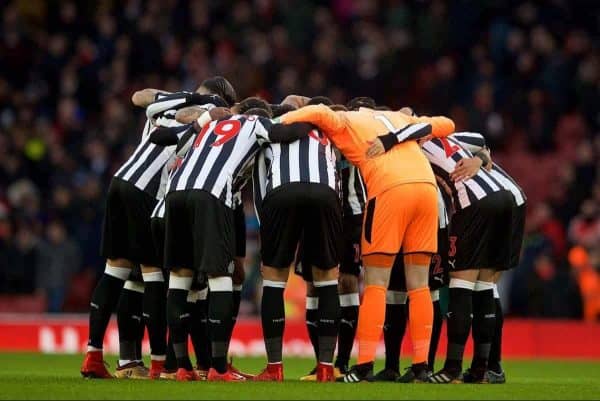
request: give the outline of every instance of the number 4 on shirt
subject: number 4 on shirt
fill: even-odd
[[[441,137],[443,138],[438,138],[442,144],[447,158],[451,157],[454,154],[460,150],[459,146],[455,144],[451,144],[447,139],[448,138]]]

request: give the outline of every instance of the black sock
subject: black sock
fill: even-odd
[[[450,287],[449,292],[449,300],[447,326],[448,346],[447,355],[444,368],[456,372],[461,372],[465,345],[469,335],[472,320],[473,298],[473,292],[471,289]]]
[[[138,327],[138,331],[136,335],[136,360],[141,361],[143,361],[143,356],[142,352],[143,340],[144,336],[146,327],[145,323],[143,319],[143,315],[141,315],[141,323]],[[142,300],[142,305],[143,303],[143,298]],[[142,308],[141,312],[142,310],[143,312],[143,306]]]
[[[267,359],[269,363],[277,363],[282,362],[282,356],[283,336],[285,325],[284,292],[286,282],[268,282],[266,279],[263,283],[263,292],[261,304],[261,317],[264,341],[267,355]]]
[[[166,353],[167,320],[166,315],[166,285],[164,281],[145,281],[144,304],[144,317],[148,330],[151,353],[152,356],[164,356]]]
[[[487,370],[487,365],[495,329],[495,317],[496,307],[493,295],[493,288],[482,290],[477,290],[473,292],[473,326],[474,354],[471,368],[479,370]]]
[[[208,309],[208,323],[211,342],[211,361],[212,367],[222,374],[227,371],[227,360],[228,346],[230,339],[231,329],[230,331],[233,312],[233,297],[232,290],[224,290],[214,291],[211,287],[210,294],[210,299]]]
[[[325,285],[315,282],[315,289],[319,299],[318,318],[318,362],[332,364],[336,346],[339,328],[340,312],[340,306],[337,279],[330,284]]]
[[[319,351],[318,338],[318,297],[314,296],[315,297],[311,296],[306,298],[306,311],[305,320],[308,333],[314,351],[315,359],[318,360]]]
[[[350,294],[344,294],[340,295],[340,321],[338,339],[338,351],[335,366],[339,368],[347,368],[348,366],[356,334],[358,318],[359,302],[359,293],[352,293]]]
[[[88,345],[98,349],[102,349],[104,337],[110,318],[117,305],[123,285],[125,281],[104,273],[100,279],[93,293],[90,304],[89,327],[89,336]]]
[[[496,320],[494,337],[493,339],[488,362],[488,368],[493,371],[497,373],[502,373],[501,360],[502,338],[503,325],[504,321],[502,306],[499,298],[495,298],[496,310]]]
[[[177,362],[171,337],[169,336],[168,338],[166,356],[164,368],[167,371],[175,371],[177,368]]]
[[[168,292],[167,303],[167,316],[170,336],[172,340],[178,368],[182,368],[188,370],[192,370],[192,365],[188,353],[188,335],[189,313],[187,309],[187,300],[188,290],[170,288]]]
[[[233,314],[230,327],[229,330],[228,338],[231,340],[233,332],[239,313],[241,301],[241,289],[239,290],[235,290],[234,288],[233,295]],[[229,344],[228,342],[227,348],[229,349]]]
[[[431,371],[435,371],[434,367],[436,356],[438,346],[442,327],[443,322],[443,318],[440,304],[439,300],[433,302],[434,317],[432,330],[432,334],[429,353],[428,358],[428,367]]]
[[[194,304],[190,304],[191,310],[190,335],[196,357],[197,366],[204,370],[208,370],[211,364],[211,350],[209,337],[207,320],[208,308],[208,301],[206,297],[203,299],[199,299]]]
[[[120,347],[119,356],[119,360],[127,360],[134,361],[140,359],[141,350],[138,354],[138,343],[142,344],[139,338],[144,327],[142,317],[143,293],[123,288],[121,293],[117,307],[117,321],[119,336],[119,343]]]
[[[386,306],[386,311],[384,327],[385,359],[385,368],[394,371],[399,372],[399,363],[401,347],[407,324],[407,319],[408,309],[406,304],[392,304],[388,303]]]

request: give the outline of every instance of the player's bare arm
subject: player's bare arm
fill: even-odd
[[[181,109],[176,112],[175,118],[177,122],[184,124],[191,124],[195,120],[201,116],[207,109],[200,107],[202,106],[194,105],[193,106],[189,106]]]
[[[133,104],[140,107],[146,107],[152,103],[156,100],[156,94],[170,94],[170,92],[160,90],[151,88],[147,88],[142,90],[137,91],[133,94],[131,99]]]
[[[467,180],[473,177],[479,171],[483,164],[483,160],[478,157],[474,157],[470,158],[462,159],[457,162],[455,169],[450,175],[451,179],[457,182]]]
[[[493,166],[493,162],[491,156],[491,154],[489,148],[483,148],[483,149],[476,153],[475,156],[481,159],[483,163],[483,167],[488,171],[491,171]]]

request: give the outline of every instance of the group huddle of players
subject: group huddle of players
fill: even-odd
[[[91,299],[88,350],[80,372],[84,377],[230,381],[283,381],[282,353],[285,316],[283,295],[292,265],[307,283],[306,324],[315,353],[317,367],[301,380],[354,382],[383,381],[442,383],[503,383],[506,377],[501,366],[502,312],[496,285],[502,271],[517,266],[523,234],[526,198],[518,184],[492,160],[481,133],[457,132],[449,118],[417,116],[408,106],[395,112],[364,97],[352,99],[347,105],[335,105],[327,98],[290,95],[280,104],[269,104],[255,97],[237,102],[235,90],[225,78],[216,76],[203,81],[195,93],[144,89],[133,94],[132,103],[146,110],[147,121],[138,147],[113,177],[107,198],[101,251],[108,263]],[[256,213],[260,223],[262,291],[261,316],[268,366],[256,376],[241,372],[228,361],[228,349],[239,308],[243,282],[246,228],[241,195],[245,187],[252,188]],[[101,347],[110,317],[116,309],[121,353],[114,376],[106,368]],[[442,323],[438,289],[450,286],[447,318],[448,348],[444,367],[434,374],[434,364]],[[402,376],[399,371],[400,346],[408,325],[412,346],[412,365]],[[373,366],[382,331],[386,350],[386,368],[374,375]],[[465,345],[472,328],[474,354],[471,367],[463,373],[462,363]],[[149,370],[142,362],[141,339],[148,328],[152,360]],[[356,336],[358,347],[357,365],[348,366]],[[187,352],[190,337],[197,360],[194,367]],[[365,271],[362,299],[359,294],[361,269]]]

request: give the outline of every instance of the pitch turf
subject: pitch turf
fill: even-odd
[[[295,379],[312,368],[312,360],[289,358],[285,360],[287,381],[283,383],[217,383],[197,382],[193,383],[159,382],[124,380],[83,380],[78,373],[82,356],[70,356],[27,354],[0,354],[0,399],[225,399],[341,399],[345,400],[358,399],[573,399],[598,399],[600,395],[600,362],[568,361],[509,361],[505,362],[509,383],[504,385],[407,385],[388,383],[367,383],[354,385],[341,383],[323,384],[299,382]],[[234,361],[237,367],[249,372],[257,372],[264,366],[263,358],[241,358]],[[111,363],[116,359],[109,357]]]

